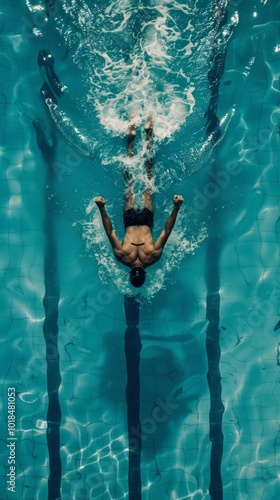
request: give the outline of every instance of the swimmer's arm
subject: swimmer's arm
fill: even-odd
[[[175,195],[173,199],[174,204],[173,209],[169,217],[166,222],[164,230],[162,232],[157,240],[154,245],[154,251],[157,252],[162,251],[170,235],[176,221],[177,216],[180,208],[183,202],[183,197],[180,195]]]
[[[164,230],[162,232],[157,240],[154,245],[154,250],[157,251],[162,251],[170,235],[175,223],[179,209],[179,207],[174,206],[172,211],[166,222]]]
[[[105,207],[106,206],[98,206],[101,216],[103,225],[107,236],[110,242],[115,253],[117,253],[119,258],[121,257],[120,253],[122,253],[122,245],[118,238],[117,237],[114,230],[110,219],[106,212]]]

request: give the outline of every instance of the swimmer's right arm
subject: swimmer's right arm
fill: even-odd
[[[99,209],[101,216],[103,225],[108,238],[110,242],[117,257],[119,258],[121,257],[120,252],[122,252],[122,247],[121,243],[117,237],[113,228],[111,221],[106,212],[105,207],[106,201],[103,197],[99,196],[94,199],[94,200],[96,204]]]
[[[157,252],[162,252],[163,249],[170,235],[176,221],[177,216],[181,206],[183,202],[184,201],[182,196],[180,195],[174,195],[173,202],[174,204],[173,209],[169,217],[166,222],[165,227],[161,234],[157,240],[154,245],[154,250]]]

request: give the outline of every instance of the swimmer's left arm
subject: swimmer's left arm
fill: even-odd
[[[118,252],[118,253],[122,251],[122,245],[118,238],[117,237],[114,230],[110,219],[105,209],[106,200],[102,197],[98,197],[94,199],[98,207],[100,212],[103,225],[107,236],[112,246],[115,253]]]
[[[164,230],[162,232],[157,240],[154,245],[154,250],[157,251],[162,251],[170,235],[176,221],[177,216],[180,208],[183,202],[184,201],[182,196],[180,195],[175,195],[173,199],[174,205],[173,209],[169,217],[166,222]]]

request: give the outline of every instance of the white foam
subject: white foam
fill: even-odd
[[[154,135],[160,141],[172,137],[185,121],[188,115],[193,112],[195,102],[193,94],[194,88],[190,81],[190,76],[185,74],[183,70],[173,67],[173,58],[172,53],[176,42],[182,38],[187,41],[184,51],[184,57],[191,53],[192,44],[190,38],[193,28],[190,22],[191,9],[176,2],[172,9],[167,1],[150,7],[161,15],[150,21],[144,22],[141,33],[135,41],[132,52],[120,58],[121,51],[100,51],[100,45],[90,41],[92,55],[97,59],[98,63],[92,73],[86,76],[91,85],[88,90],[87,103],[92,103],[98,115],[100,122],[106,130],[114,135],[122,135],[126,133],[128,116],[132,112],[137,115],[139,123],[143,123],[151,109],[154,117]],[[127,1],[122,1],[110,5],[105,11],[102,25],[106,27],[106,18],[110,27],[113,22],[114,28],[109,32],[114,33],[120,28],[124,29],[127,25],[133,11],[131,4]],[[183,34],[172,17],[173,9],[182,11],[186,16],[186,27]],[[184,84],[178,85],[178,74]],[[157,77],[157,70],[162,74]]]

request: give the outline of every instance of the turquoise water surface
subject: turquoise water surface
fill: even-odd
[[[280,373],[279,327],[280,283],[279,269],[280,75],[280,0],[118,0],[0,0],[1,65],[0,80],[1,153],[1,384],[2,394],[0,499],[47,500],[186,500],[277,500],[280,496],[279,475]],[[146,282],[137,295],[129,282],[128,270],[114,259],[93,198],[102,194],[107,200],[107,210],[119,238],[124,238],[122,220],[125,167],[133,174],[137,204],[145,186],[145,125],[149,112],[154,118],[154,178],[152,185],[155,215],[154,238],[160,233],[171,210],[173,194],[182,194],[185,200],[161,261],[148,269]],[[135,114],[137,132],[133,158],[126,155],[128,116]]]

